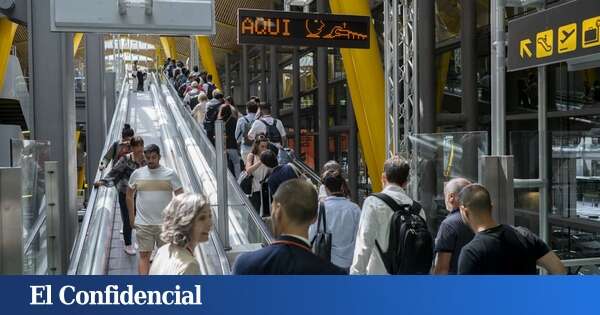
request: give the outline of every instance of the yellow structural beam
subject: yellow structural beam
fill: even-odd
[[[385,121],[385,87],[383,66],[373,24],[370,26],[370,49],[341,49],[342,58],[358,127],[364,160],[366,161],[373,191],[378,191],[382,189],[380,178],[386,158],[385,145],[386,140]],[[371,16],[371,13],[368,0],[329,0],[331,8],[333,14],[346,14]]]
[[[208,73],[212,75],[213,81],[217,88],[222,89],[222,87],[218,71],[216,65],[212,50],[212,47],[209,40],[207,36],[196,36],[196,40],[198,48],[199,53],[201,57],[201,61],[204,68]]]
[[[77,52],[83,38],[84,33],[75,33],[73,39],[73,56],[77,56]]]
[[[12,22],[5,17],[0,18],[0,91],[2,91],[4,83],[5,75],[8,63],[9,57],[10,52],[14,38],[17,28],[17,24]]]
[[[160,39],[161,44],[167,58],[176,59],[177,59],[177,54],[175,42],[174,38],[161,36]]]

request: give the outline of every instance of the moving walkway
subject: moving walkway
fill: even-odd
[[[208,197],[212,209],[216,227],[219,219],[217,208],[216,152],[203,130],[196,123],[177,95],[175,88],[163,77],[155,74],[150,76],[150,91],[138,92],[130,91],[127,79],[122,82],[120,95],[103,152],[115,141],[119,139],[121,130],[126,121],[136,131],[136,135],[142,136],[146,144],[156,143],[161,149],[161,164],[174,169],[181,179],[185,191],[203,193]],[[119,232],[121,222],[118,205],[116,188],[108,187],[101,187],[92,189],[85,215],[71,256],[68,274],[137,274],[137,256],[128,256],[122,250],[123,242]],[[231,174],[228,174],[227,182],[228,194],[227,202],[229,246],[225,247],[222,242],[222,231],[212,230],[208,241],[199,245],[196,250],[202,274],[213,275],[229,274],[234,260],[238,253],[259,248],[270,243],[272,239],[269,230],[255,211]],[[96,182],[109,171],[108,167],[104,172],[98,170],[95,178]]]

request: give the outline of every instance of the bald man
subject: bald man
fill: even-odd
[[[463,247],[460,254],[458,268],[458,274],[481,275],[537,275],[536,265],[544,268],[551,274],[566,274],[566,269],[556,254],[549,248],[547,244],[526,228],[499,224],[492,218],[492,207],[490,195],[486,188],[477,184],[471,184],[461,190],[459,194],[460,206],[460,212],[463,219],[476,234],[472,241]]]
[[[472,240],[474,234],[471,230],[468,225],[464,223],[460,215],[458,195],[462,189],[472,183],[465,178],[455,178],[446,183],[444,190],[444,196],[446,209],[450,212],[441,224],[435,242],[435,258],[432,273],[440,275],[452,274],[456,274],[458,270],[458,259],[462,247]]]

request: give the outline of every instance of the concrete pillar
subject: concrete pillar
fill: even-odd
[[[419,0],[416,5],[417,9],[416,16],[417,14],[418,32],[417,38],[418,44],[417,68],[418,76],[418,96],[419,96],[417,109],[418,125],[415,131],[417,133],[431,133],[435,132],[436,119],[435,94],[431,92],[436,88],[435,27],[435,0]],[[431,160],[419,162],[419,167],[422,171],[418,190],[419,200],[422,204],[427,217],[430,229],[435,230],[434,222],[437,215],[437,206],[434,200],[436,194],[436,185],[435,162]]]
[[[248,102],[249,98],[249,88],[248,65],[248,46],[246,45],[242,45],[241,64],[241,86],[242,94],[241,92],[242,103]]]
[[[482,156],[480,159],[480,176],[479,183],[486,187],[490,194],[492,201],[493,208],[492,213],[494,219],[499,223],[514,225],[514,191],[513,156]]]
[[[60,260],[63,270],[67,270],[68,262],[68,257],[78,230],[77,212],[75,208],[77,176],[76,167],[74,76],[73,65],[73,35],[68,33],[54,33],[50,31],[50,1],[29,0],[29,16],[28,21],[29,43],[30,93],[32,100],[34,115],[33,139],[40,140],[49,140],[51,144],[49,160],[58,161],[59,174],[58,178],[59,204],[63,206],[60,210],[59,250],[61,254]]]
[[[94,180],[101,157],[107,132],[107,127],[106,106],[104,94],[104,51],[103,34],[86,34],[85,40],[86,70],[86,110],[87,114],[86,131],[86,147],[87,151],[86,174],[87,181],[91,184]]]
[[[472,131],[477,130],[477,122],[478,110],[477,105],[478,101],[477,92],[477,58],[476,37],[477,29],[476,27],[477,1],[469,0],[461,0],[461,53],[462,81],[462,89],[463,93],[462,100],[462,107],[463,111],[466,115],[466,131]]]
[[[327,61],[328,51],[327,47],[321,47],[317,49],[317,75],[318,93],[317,97],[318,113],[318,161],[317,166],[319,170],[327,161],[329,159],[328,140],[329,133],[328,132],[328,103],[327,99],[328,89],[328,65]],[[326,13],[327,5],[328,0],[318,0],[317,5],[318,13]]]
[[[418,42],[418,93],[419,97],[418,104],[418,115],[419,121],[417,133],[431,133],[435,131],[436,114],[435,101],[435,93],[431,93],[436,88],[435,45],[435,0],[419,0],[417,4]]]
[[[261,44],[260,51],[261,73],[261,83],[260,98],[262,102],[266,102],[268,93],[267,90],[267,76],[266,67],[268,63],[266,55],[267,55],[266,50],[266,46]]]
[[[292,79],[293,97],[293,111],[294,145],[295,143],[294,149],[297,155],[300,156],[301,141],[300,124],[300,71],[299,52],[298,48],[294,48],[293,53],[292,61],[293,69]]]
[[[271,104],[271,108],[273,117],[279,117],[279,109],[278,98],[279,100],[278,89],[279,87],[278,82],[279,66],[277,52],[277,46],[273,45],[270,48],[269,58],[270,70],[269,95],[269,103]]]

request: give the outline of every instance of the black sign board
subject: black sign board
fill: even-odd
[[[293,12],[238,9],[238,44],[255,44],[301,46],[317,46],[351,48],[370,48],[370,17],[366,16],[335,15],[329,14],[317,14]]]
[[[586,56],[592,54],[600,53],[600,0],[577,0],[510,21],[508,25],[508,70],[513,71],[561,62],[571,59]]]

